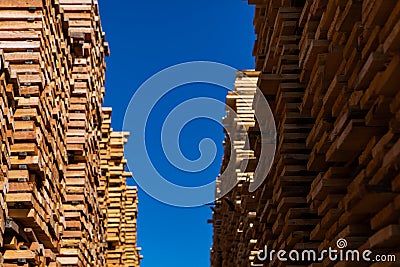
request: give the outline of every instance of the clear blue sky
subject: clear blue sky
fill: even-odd
[[[254,30],[252,24],[254,7],[241,0],[196,0],[186,1],[178,0],[172,1],[158,0],[148,1],[126,0],[113,1],[109,0],[99,0],[103,28],[106,32],[112,55],[107,60],[107,89],[105,105],[113,107],[112,125],[115,130],[121,130],[125,111],[131,97],[139,86],[150,77],[165,68],[180,63],[197,60],[212,61],[226,64],[238,69],[254,69],[254,60],[251,54],[254,41]],[[212,226],[207,224],[207,219],[211,219],[211,211],[209,207],[194,208],[180,208],[168,206],[155,200],[139,189],[139,215],[138,236],[143,256],[142,267],[157,267],[161,266],[180,267],[202,267],[209,266],[209,253],[212,237]],[[162,156],[157,141],[151,146],[151,154],[159,164],[160,170],[172,181],[182,184],[204,184],[214,179],[218,173],[223,150],[222,145],[222,128],[218,124],[205,120],[191,122],[183,131],[180,140],[183,152],[188,158],[195,159],[199,156],[199,151],[191,148],[198,146],[198,141],[205,137],[212,138],[219,145],[218,149],[217,161],[199,175],[191,177],[171,168]],[[154,125],[158,124],[178,101],[192,97],[205,96],[224,100],[226,93],[224,89],[199,84],[185,86],[170,94],[158,107],[157,112],[164,115],[154,115]],[[160,133],[153,130],[149,137],[158,140]],[[224,110],[219,110],[222,116]]]

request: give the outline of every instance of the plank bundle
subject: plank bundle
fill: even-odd
[[[137,188],[133,186],[126,186],[126,198],[125,203],[126,207],[125,214],[125,224],[123,229],[124,231],[124,238],[123,243],[125,243],[124,252],[124,266],[131,267],[136,267],[140,265],[140,260],[142,259],[142,255],[140,255],[141,248],[137,246],[137,228],[138,206],[138,195]]]
[[[101,191],[100,193],[106,233],[105,233],[107,248],[105,255],[107,266],[125,266],[132,267],[139,266],[139,262],[141,258],[139,254],[140,248],[136,247],[137,240],[136,235],[136,221],[138,209],[137,188],[126,185],[126,179],[133,175],[129,172],[125,172],[126,160],[123,154],[124,150],[124,146],[130,133],[124,132],[113,132],[110,126],[111,109],[103,109],[105,116],[105,122],[102,127],[102,153],[101,158],[102,164]]]
[[[119,215],[129,226],[121,222],[122,232],[136,230],[137,198],[135,188],[126,189],[126,178],[131,176],[125,170],[126,162],[123,158],[123,147],[127,134],[114,132],[110,127],[111,109],[102,109],[105,91],[104,86],[105,58],[110,52],[101,26],[97,1],[87,0],[80,1],[70,0],[51,1],[47,0],[1,0],[0,5],[0,90],[1,141],[0,204],[0,266],[117,266],[107,256],[109,233],[107,211],[111,192],[118,190],[129,191],[129,198],[125,194],[121,201],[124,208]],[[131,237],[127,255],[123,260],[133,262],[130,266],[138,266],[140,257]],[[117,175],[120,180],[119,184],[110,181]],[[125,239],[121,243],[125,254]],[[108,130],[103,137],[104,128]],[[129,217],[124,217],[129,211]]]
[[[213,216],[214,228],[214,243],[211,255],[212,266],[287,266],[291,263],[274,260],[270,262],[260,262],[254,255],[266,245],[271,250],[311,249],[320,250],[335,247],[338,239],[343,238],[347,240],[349,249],[371,250],[375,253],[394,254],[399,257],[400,241],[400,174],[399,170],[400,154],[400,79],[400,2],[395,0],[381,1],[377,0],[351,1],[332,0],[258,0],[249,2],[256,5],[254,24],[257,36],[253,54],[256,58],[256,70],[260,72],[258,86],[268,100],[274,114],[278,136],[277,149],[274,164],[263,185],[253,194],[237,189],[217,202]],[[334,262],[327,259],[317,263],[296,262],[302,266],[356,266],[350,262]],[[258,134],[249,134],[254,156],[258,158],[257,145]],[[357,266],[381,266],[383,263],[357,263]],[[234,224],[221,235],[220,225]],[[382,266],[399,266],[393,262]],[[236,201],[245,198],[250,201]]]
[[[256,159],[248,141],[245,137],[252,132],[256,133],[254,113],[252,108],[259,72],[249,71],[242,72],[237,72],[235,84],[233,92],[229,92],[226,101],[227,105],[226,112],[226,116],[223,120],[226,134],[224,142],[225,146],[223,162],[221,168],[221,173],[225,174],[218,178],[216,184],[216,194],[223,194],[233,187],[233,188],[223,199],[224,205],[217,206],[218,213],[214,214],[214,248],[219,248],[219,251],[214,251],[213,254],[220,254],[225,261],[226,266],[242,266],[247,262],[246,247],[238,244],[241,242],[245,243],[247,236],[243,231],[247,231],[252,229],[245,229],[242,227],[253,221],[253,217],[245,215],[246,210],[243,209],[237,210],[233,207],[252,201],[251,197],[248,192],[248,187],[249,181],[253,179],[254,170],[253,161]],[[220,266],[219,257],[211,257],[213,266]],[[237,255],[236,258],[230,256]]]

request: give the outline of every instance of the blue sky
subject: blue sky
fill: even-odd
[[[180,0],[170,1],[159,0],[149,1],[121,0],[117,1],[99,0],[103,28],[106,32],[112,55],[107,60],[107,89],[105,105],[113,107],[112,125],[115,130],[121,130],[124,115],[130,99],[137,88],[150,77],[163,69],[179,63],[198,60],[219,62],[240,69],[254,69],[254,60],[251,55],[254,39],[252,22],[255,8],[240,0],[198,0],[184,1]],[[139,189],[139,214],[138,237],[144,258],[141,267],[171,266],[176,267],[200,267],[209,266],[209,251],[212,239],[212,227],[206,221],[212,217],[210,207],[190,208],[182,208],[174,207],[158,202]],[[184,185],[198,185],[205,184],[213,180],[219,172],[220,161],[223,152],[222,143],[223,135],[221,126],[209,120],[196,120],[187,125],[181,133],[180,142],[183,154],[190,159],[199,158],[198,143],[202,138],[211,138],[218,144],[217,159],[212,165],[200,174],[190,176],[171,167],[163,155],[159,145],[160,133],[157,128],[171,109],[181,101],[195,97],[204,96],[224,101],[226,90],[205,84],[193,84],[178,88],[161,101],[152,115],[152,127],[148,138],[155,141],[149,145],[150,155],[160,170],[170,181]],[[216,110],[217,113],[223,115],[224,110]]]

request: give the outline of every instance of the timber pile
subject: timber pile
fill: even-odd
[[[232,224],[245,220],[244,216],[252,216],[256,222],[253,226],[248,239],[241,240],[236,246],[245,248],[247,264],[220,241],[224,238],[216,229],[214,239],[219,239],[219,243],[214,243],[212,259],[213,266],[285,266],[291,264],[275,260],[269,263],[260,263],[253,255],[267,244],[269,250],[310,248],[320,250],[335,246],[337,239],[342,238],[348,240],[348,249],[370,249],[376,253],[395,254],[400,252],[400,175],[399,171],[400,153],[400,91],[400,2],[396,0],[333,1],[321,0],[260,0],[248,2],[257,6],[254,21],[257,37],[253,52],[256,59],[256,70],[261,71],[258,85],[269,102],[275,117],[278,136],[277,151],[274,164],[263,186],[253,193],[255,205],[250,207],[242,204],[233,208],[237,216],[232,218],[224,214],[229,204],[224,200],[217,202],[214,218],[219,218],[219,225],[230,219]],[[335,263],[325,260],[319,264],[301,263],[301,266],[350,266],[352,263]],[[231,235],[235,235],[240,228],[231,230]],[[214,251],[228,251],[226,255]],[[379,266],[377,262],[369,266]]]
[[[138,195],[137,188],[133,186],[127,186],[126,191],[126,198],[125,225],[124,229],[125,233],[125,240],[124,238],[125,246],[125,250],[126,258],[124,266],[129,267],[136,267],[140,265],[140,260],[143,258],[140,254],[141,248],[137,246],[137,228],[138,206]]]
[[[111,108],[103,108],[102,140],[101,143],[101,172],[100,185],[98,190],[105,230],[104,240],[107,248],[105,254],[106,262],[106,266],[129,266],[134,267],[138,266],[141,258],[140,250],[137,246],[137,237],[136,232],[138,205],[137,188],[132,186],[127,186],[126,179],[132,176],[131,172],[126,172],[126,160],[123,153],[124,148],[130,133],[124,132],[113,132],[111,125]]]
[[[224,193],[236,183],[236,186],[225,196],[223,200],[218,200],[215,208],[216,212],[213,217],[215,234],[213,239],[214,247],[212,251],[212,266],[221,266],[220,258],[227,259],[223,262],[228,266],[245,266],[248,260],[247,249],[243,244],[250,242],[248,233],[252,231],[255,223],[254,219],[251,215],[253,211],[240,208],[249,205],[254,201],[249,193],[248,188],[249,182],[253,179],[254,169],[254,153],[245,137],[248,134],[253,137],[251,132],[256,133],[255,124],[254,112],[252,108],[259,72],[249,71],[242,72],[237,72],[235,84],[233,92],[229,92],[226,98],[227,107],[226,110],[226,116],[223,120],[226,135],[224,140],[225,148],[223,161],[220,172],[225,174],[217,179],[216,195]],[[227,165],[230,161],[235,163],[232,165]]]
[[[111,148],[111,158],[120,158],[123,154],[123,146],[119,145],[114,152],[115,140],[127,135],[110,131],[112,137],[106,145],[102,143],[103,118],[108,121],[112,110],[103,112],[105,57],[110,53],[101,28],[97,1],[87,0],[62,0],[54,2],[49,0],[1,0],[0,5],[0,92],[1,137],[0,208],[0,266],[107,266],[107,227],[104,222],[108,214],[102,212],[107,192],[114,190],[113,185],[125,190],[127,173],[122,171],[120,184],[106,184],[110,188],[105,189],[102,174],[108,167],[103,166],[102,155]],[[130,199],[122,198],[124,208],[137,210],[137,196],[130,193]],[[129,219],[120,214],[126,222],[138,214],[130,212]],[[138,264],[138,253],[134,259],[130,253],[129,259]],[[129,251],[137,245],[130,243]],[[125,168],[125,162],[118,168]],[[131,208],[127,203],[135,203]],[[129,231],[136,228],[130,225]]]
[[[76,264],[80,261],[85,265],[89,264],[100,265],[104,264],[103,248],[98,246],[99,242],[104,234],[100,222],[100,210],[96,192],[96,188],[99,184],[100,168],[100,160],[99,156],[101,132],[101,104],[103,100],[103,93],[105,64],[104,59],[105,55],[104,50],[104,42],[100,22],[95,17],[98,12],[98,5],[87,0],[78,2],[69,0],[62,0],[59,5],[63,18],[62,22],[68,30],[67,40],[72,58],[70,69],[71,88],[70,103],[68,110],[68,128],[66,136],[68,158],[66,190],[66,198],[63,203],[66,219],[68,235],[63,238],[60,261],[65,265]],[[102,46],[104,51],[99,51]],[[80,242],[84,238],[86,242]]]

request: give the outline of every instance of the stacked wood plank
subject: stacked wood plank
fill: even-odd
[[[104,265],[104,248],[98,245],[104,234],[100,221],[100,212],[96,189],[99,184],[100,168],[100,160],[99,155],[101,132],[101,105],[103,98],[104,75],[105,67],[104,58],[106,54],[104,50],[104,43],[100,22],[96,17],[98,13],[98,5],[88,1],[80,1],[62,0],[59,5],[64,17],[63,22],[68,28],[68,38],[72,59],[70,72],[71,86],[70,105],[68,109],[68,120],[67,143],[68,160],[66,190],[67,196],[63,204],[65,212],[68,234],[63,240],[60,261],[65,265],[76,264],[81,261],[84,265]],[[81,239],[85,239],[87,241],[82,244]]]
[[[104,220],[104,241],[107,247],[105,254],[106,262],[106,266],[130,266],[134,267],[139,266],[141,256],[139,252],[141,250],[137,246],[137,238],[136,231],[138,207],[137,188],[133,186],[127,186],[126,179],[132,176],[131,172],[126,172],[126,160],[124,157],[124,146],[130,133],[124,132],[113,132],[111,125],[111,108],[103,108],[102,140],[101,141],[101,167],[102,175],[98,189],[99,199]]]
[[[101,110],[105,92],[104,87],[105,57],[110,53],[101,27],[97,1],[87,0],[80,1],[70,0],[51,1],[47,0],[1,0],[0,5],[0,79],[1,151],[0,162],[2,170],[0,174],[0,265],[9,266],[102,266],[108,265],[106,240],[108,213],[102,213],[107,207],[105,200],[111,199],[106,195],[117,190],[126,191],[126,178],[131,175],[124,170],[126,162],[123,158],[123,145],[126,134],[109,131],[110,139],[103,143],[103,118],[106,129],[110,122],[111,110]],[[124,208],[119,215],[128,225],[121,223],[122,232],[136,231],[137,199],[134,189],[129,189],[129,198],[125,196],[121,199]],[[129,252],[125,258],[138,266],[140,257],[130,235]],[[120,180],[119,184],[112,183],[104,184],[102,172],[111,172],[111,177],[118,176]],[[104,159],[109,166],[104,166],[103,154],[110,150],[110,160]],[[123,238],[121,247],[126,245]]]
[[[65,107],[69,103],[60,99],[61,94],[68,94],[69,88],[68,81],[62,78],[56,63],[63,62],[63,54],[58,52],[56,43],[51,40],[49,36],[54,35],[64,37],[55,32],[59,30],[52,21],[54,14],[43,1],[1,1],[0,5],[1,19],[0,25],[1,33],[0,49],[4,50],[4,57],[5,61],[2,65],[6,78],[9,96],[13,98],[13,104],[8,111],[2,115],[12,116],[11,127],[8,131],[7,137],[10,141],[10,154],[6,156],[10,162],[3,162],[8,168],[5,200],[7,207],[5,221],[6,231],[3,241],[4,263],[11,266],[19,264],[34,265],[56,265],[54,253],[59,252],[60,241],[65,227],[62,200],[64,196],[62,185],[65,181],[64,177],[67,158],[67,153],[65,145],[65,133],[67,128]],[[46,60],[51,56],[54,60],[50,61]],[[4,141],[6,136],[2,135]]]
[[[126,258],[124,266],[131,267],[136,267],[140,265],[140,260],[142,259],[142,255],[140,255],[141,248],[137,246],[137,228],[138,206],[138,189],[134,186],[127,186],[126,193],[126,198],[125,225],[124,229],[125,235],[125,241],[124,239],[125,247],[125,252]]]
[[[254,219],[251,215],[255,210],[252,209],[253,198],[248,191],[249,182],[252,181],[254,172],[254,151],[250,149],[250,145],[246,140],[247,134],[254,138],[250,132],[255,132],[255,123],[254,112],[252,108],[259,72],[249,71],[243,71],[236,74],[235,88],[233,92],[229,92],[226,101],[227,105],[226,116],[223,121],[226,134],[224,142],[225,146],[225,152],[220,172],[225,174],[218,178],[216,191],[217,195],[225,192],[236,183],[236,185],[223,199],[217,201],[213,218],[215,235],[213,240],[214,246],[211,259],[213,266],[222,266],[220,259],[227,259],[223,262],[228,266],[247,266],[248,260],[247,249],[244,244],[250,242],[248,233],[255,225]],[[229,162],[235,163],[229,166]]]
[[[363,1],[317,0],[290,1],[284,0],[259,0],[249,2],[257,6],[254,21],[257,37],[253,52],[256,59],[256,70],[260,71],[258,85],[269,102],[275,117],[278,136],[277,151],[274,164],[264,184],[251,195],[254,205],[250,207],[240,206],[246,212],[238,213],[239,207],[234,208],[236,218],[225,211],[230,207],[228,201],[222,200],[217,202],[214,218],[215,229],[212,266],[286,266],[292,264],[275,260],[268,263],[259,262],[254,256],[257,251],[267,245],[270,250],[313,249],[320,250],[335,246],[338,238],[346,238],[350,249],[370,249],[376,253],[395,254],[399,252],[400,246],[399,178],[400,146],[400,94],[399,90],[400,60],[400,1],[367,0]],[[236,235],[236,231],[247,231],[250,238],[241,240],[236,246],[242,247],[249,262],[243,263],[243,254],[227,253],[231,248],[224,244],[224,238]],[[219,226],[228,223],[235,225],[247,219],[242,217],[252,217],[255,222],[251,230],[237,227],[221,236]],[[351,266],[351,262],[332,263],[327,259],[317,264],[301,262],[302,266]]]

